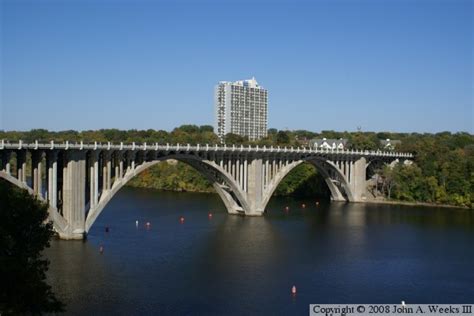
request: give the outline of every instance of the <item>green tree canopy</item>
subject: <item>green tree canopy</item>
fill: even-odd
[[[287,132],[281,130],[277,132],[276,139],[276,144],[279,145],[289,145],[290,143],[290,137]]]
[[[241,144],[242,144],[246,142],[246,138],[237,134],[229,133],[225,135],[224,139],[226,144],[231,144],[229,145],[236,144],[234,145]]]
[[[49,244],[50,239],[53,235],[52,224],[44,222],[48,218],[47,206],[31,196],[24,190],[16,188],[0,178],[0,290],[0,314],[4,315],[31,314],[40,314],[44,312],[56,312],[64,310],[64,306],[55,296],[51,288],[46,282],[46,272],[48,268],[49,262],[41,257],[41,253]]]

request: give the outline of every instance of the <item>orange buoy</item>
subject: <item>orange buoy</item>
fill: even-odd
[[[291,292],[294,296],[296,294],[297,290],[296,291],[296,287],[294,284],[291,290]]]
[[[101,245],[100,244],[99,250],[100,254],[102,254],[104,250],[104,247]]]
[[[180,222],[181,224],[184,223],[185,218],[183,217],[185,216],[181,216],[180,218]]]
[[[303,208],[307,207],[306,206],[303,202],[302,207]]]

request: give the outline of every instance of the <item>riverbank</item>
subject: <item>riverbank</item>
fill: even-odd
[[[139,188],[153,189],[167,191],[184,192],[211,193],[215,192],[211,183],[196,170],[187,164],[179,162],[175,160],[170,160],[165,162],[161,162],[144,171],[128,183],[127,186]],[[330,197],[330,193],[324,180],[311,165],[303,164],[296,168],[282,180],[274,193],[275,196],[291,196],[300,198],[307,197],[313,197],[319,194],[322,196]],[[373,199],[364,202],[383,204],[434,207],[468,209],[474,208],[467,205],[440,204],[428,202],[412,202],[399,200]],[[450,201],[449,199],[443,202]]]
[[[459,206],[444,204],[440,204],[424,202],[415,202],[392,200],[388,200],[374,199],[372,200],[366,200],[359,203],[363,203],[375,204],[394,205],[414,206],[431,207],[444,208],[453,209],[473,209],[465,206]],[[203,190],[193,189],[189,190],[183,189],[166,189],[151,187],[142,186],[138,186],[134,185],[128,187],[134,188],[138,188],[157,191],[170,192],[184,192],[195,193],[218,194],[211,188],[208,190]],[[282,197],[296,197],[292,194],[287,195],[275,195]],[[297,196],[300,198],[302,196]],[[306,197],[311,197],[310,195]]]
[[[441,208],[462,209],[473,209],[466,206],[459,206],[444,204],[440,204],[424,202],[411,202],[407,201],[389,200],[383,200],[376,199],[372,200],[366,200],[360,203],[380,204],[397,205],[413,206],[434,207]]]

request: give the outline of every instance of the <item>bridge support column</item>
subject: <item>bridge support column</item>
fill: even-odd
[[[263,164],[261,158],[254,158],[250,163],[248,167],[248,184],[247,199],[250,209],[245,211],[245,215],[254,216],[259,216],[263,215],[264,209],[262,206],[263,198]]]
[[[2,170],[9,175],[11,174],[11,165],[10,163],[12,152],[7,150],[4,150],[2,153]]]
[[[136,156],[134,152],[132,152],[130,153],[131,161],[130,167],[133,172],[135,169],[135,156]]]
[[[351,164],[351,173],[350,184],[352,188],[353,197],[353,201],[358,202],[366,200],[366,160],[363,156]]]
[[[85,186],[86,158],[85,152],[81,151],[67,151],[67,160],[64,165],[63,194],[63,202],[62,209],[64,218],[68,224],[68,228],[63,237],[61,238],[68,239],[83,239],[85,231]]]
[[[244,192],[248,192],[248,160],[246,156],[243,163],[243,190]]]
[[[107,154],[105,153],[103,153],[102,162],[101,164],[102,168],[102,189],[104,192],[107,188]]]
[[[32,178],[33,190],[35,194],[41,197],[42,195],[42,154],[44,154],[40,151],[36,151],[31,153],[31,164]]]
[[[26,184],[26,151],[24,150],[20,150],[18,151],[17,152],[17,176],[18,180]]]
[[[120,156],[119,167],[119,179],[121,180],[123,178],[124,174],[124,163],[122,155]]]
[[[48,179],[48,197],[49,203],[53,208],[57,208],[57,152],[55,151],[51,151],[47,153],[47,157]]]
[[[112,169],[112,159],[111,155],[109,155],[106,165],[107,169],[106,174],[107,174],[106,183],[106,189],[109,190],[111,189],[111,185]]]
[[[99,156],[98,152],[93,151],[92,153],[91,151],[90,162],[90,171],[89,169],[90,175],[90,182],[89,186],[90,190],[90,206],[91,208],[98,204],[99,192]]]

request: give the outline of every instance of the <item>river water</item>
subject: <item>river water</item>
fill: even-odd
[[[177,315],[199,314],[224,315],[308,315],[310,303],[398,303],[403,300],[409,303],[465,303],[474,301],[474,212],[466,210],[404,206],[331,203],[322,201],[317,206],[314,200],[273,198],[264,217],[245,217],[228,215],[216,194],[178,193],[126,188],[116,195],[99,217],[89,233],[87,241],[54,241],[45,254],[51,262],[48,278],[56,293],[67,305],[67,312],[72,315],[89,314],[129,315],[134,314]],[[297,290],[297,295],[290,294],[293,284]],[[145,222],[152,224],[147,230]],[[103,245],[103,253],[98,252]]]

